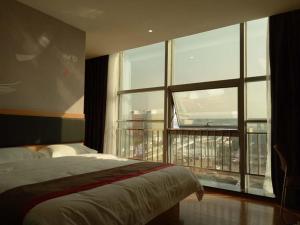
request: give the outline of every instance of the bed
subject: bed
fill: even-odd
[[[196,176],[186,168],[168,164],[144,162],[119,158],[115,156],[106,154],[97,154],[84,148],[74,151],[70,150],[61,152],[58,148],[43,149],[37,152],[30,153],[30,157],[21,156],[25,159],[1,161],[1,151],[0,149],[0,224],[45,225],[64,225],[68,224],[77,225],[94,225],[99,224],[111,225],[118,224],[137,225],[150,224],[166,212],[175,208],[178,213],[178,203],[192,193],[196,193],[200,201],[203,194],[203,189]],[[62,189],[57,189],[60,183],[64,183]],[[41,194],[35,195],[36,190],[40,190]],[[31,198],[23,196],[32,194]],[[44,190],[49,186],[49,192]]]

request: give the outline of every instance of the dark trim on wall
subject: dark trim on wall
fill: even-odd
[[[84,119],[63,118],[49,117],[33,116],[11,115],[6,115],[0,114],[0,147],[6,147],[27,145],[44,144],[66,143],[75,142],[83,142],[84,138],[84,133],[85,123]]]

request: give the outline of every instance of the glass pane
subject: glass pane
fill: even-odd
[[[266,81],[262,81],[260,82],[251,82],[247,83],[247,119],[267,119],[267,98]]]
[[[168,134],[169,142],[168,140],[170,162],[177,165],[181,165],[190,167],[196,175],[200,178],[201,182],[207,186],[217,187],[231,190],[240,191],[240,185],[239,162],[240,155],[239,142],[239,133],[231,131],[218,129],[219,130],[202,129],[194,130],[184,129],[170,130]]]
[[[269,75],[267,73],[268,60],[267,51],[267,44],[268,22],[268,18],[264,18],[258,20],[247,22],[247,67],[246,65],[247,71],[247,75],[248,77]]]
[[[264,176],[266,171],[267,151],[267,123],[248,123],[247,126],[247,150],[248,166],[247,166],[249,175],[250,174],[256,175],[260,175]]]
[[[272,189],[268,188],[267,182],[268,184],[270,178],[269,176],[265,177],[267,175],[268,165],[267,161],[269,152],[268,145],[267,122],[247,122],[247,153],[246,157],[247,157],[246,161],[247,165],[246,188],[246,192],[253,194],[266,196],[273,197]]]
[[[120,96],[120,120],[163,120],[164,114],[164,91],[156,91],[154,92],[148,92],[128,94],[124,94]]]
[[[266,178],[264,176],[246,175],[245,174],[246,188],[246,192],[251,194],[264,196],[274,198],[275,196],[273,193],[265,189]]]
[[[240,174],[238,173],[231,173],[220,171],[217,172],[212,170],[201,170],[192,167],[191,169],[201,181],[202,185],[209,187],[213,187],[221,189],[229,190],[234,191],[241,191],[240,180]]]
[[[117,152],[119,157],[130,158],[142,160],[152,161],[156,161],[163,162],[163,122],[141,122],[125,122],[123,121],[119,123],[119,127],[117,131]]]
[[[163,86],[164,82],[165,66],[165,46],[164,42],[160,43],[147,46],[124,51],[123,60],[123,67],[121,79],[121,89],[124,90],[142,88],[154,87],[159,86]]]
[[[256,133],[258,132],[266,135],[267,133],[267,126],[268,126],[267,122],[248,122],[247,125],[247,132],[250,133]]]
[[[239,68],[240,61],[239,57],[240,53],[239,43],[239,33],[240,35],[239,25],[236,25],[227,27],[194,35],[186,37],[180,38],[174,40],[174,84],[192,83],[210,81],[238,78],[240,73]]]
[[[177,92],[173,93],[173,98],[174,100],[179,127],[193,127],[197,126],[206,127],[237,127],[238,121],[237,122],[238,111],[237,92],[237,88],[232,88],[214,89],[193,91],[181,92]]]

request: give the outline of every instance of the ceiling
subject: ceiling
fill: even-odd
[[[102,55],[114,53],[121,50],[128,49],[201,32],[246,21],[260,18],[300,8],[300,0],[191,0],[88,0],[53,0],[49,1],[33,0],[18,0],[18,1],[54,17],[86,32],[86,58],[90,58]],[[147,32],[152,29],[152,33]]]

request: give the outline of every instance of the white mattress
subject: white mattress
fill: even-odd
[[[48,200],[39,204],[30,210],[26,216],[23,223],[25,225],[98,225],[102,224],[107,225],[112,225],[116,224],[121,225],[140,225],[145,224],[164,211],[170,208],[185,197],[194,192],[198,192],[200,197],[202,193],[202,187],[195,175],[185,168],[178,166],[173,166],[139,176],[117,182],[88,190]],[[84,155],[64,157],[51,159],[47,158],[43,159],[29,160],[0,164],[0,193],[15,187],[78,174],[111,168],[124,165],[132,164],[138,161],[121,159],[111,155],[101,154],[84,154]]]

